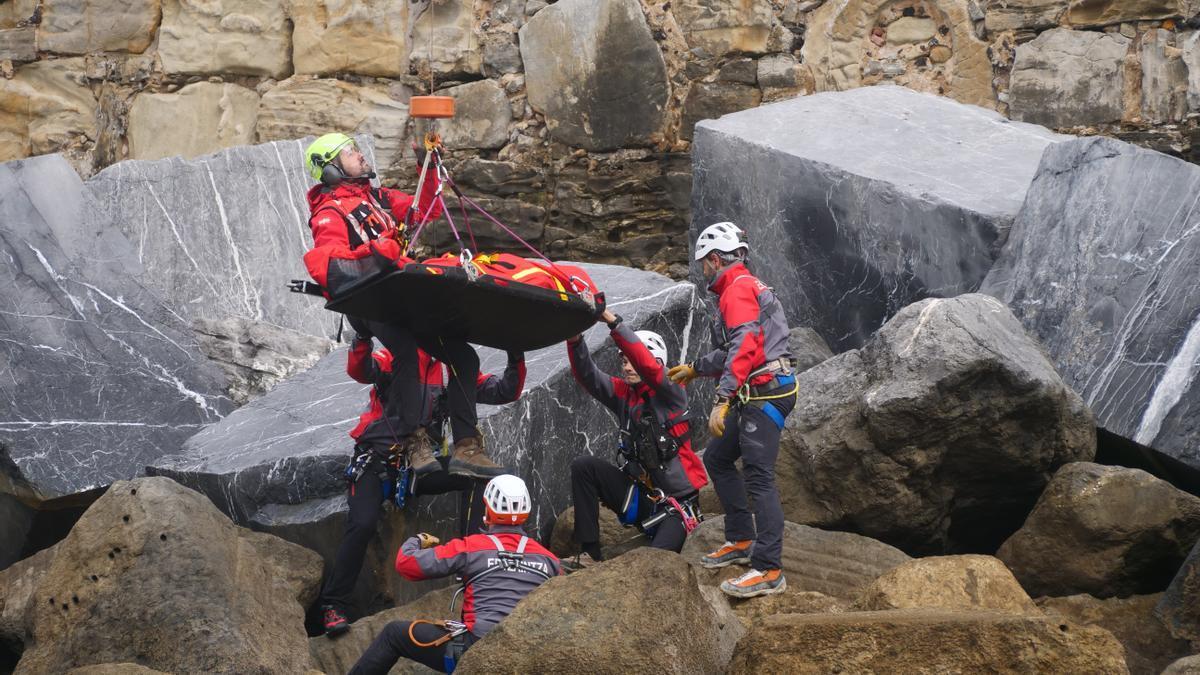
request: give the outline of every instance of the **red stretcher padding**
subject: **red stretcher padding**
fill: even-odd
[[[415,332],[463,339],[472,343],[504,350],[528,351],[553,345],[584,331],[594,323],[595,309],[579,294],[590,295],[597,290],[587,273],[575,266],[560,264],[551,266],[508,254],[477,256],[473,264],[478,274],[474,280],[470,279],[455,256],[449,255],[414,263],[355,285],[350,291],[329,299],[326,309],[365,319],[405,325]]]

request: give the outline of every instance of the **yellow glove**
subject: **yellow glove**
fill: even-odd
[[[421,549],[428,549],[436,546],[440,544],[440,540],[436,536],[426,533],[419,533],[417,537],[419,541]]]
[[[692,364],[682,364],[670,368],[667,372],[669,379],[674,383],[685,386],[691,382],[698,375]]]
[[[715,437],[721,437],[725,429],[725,418],[728,412],[730,403],[728,398],[718,397],[715,402],[709,417],[708,426],[711,434]]]

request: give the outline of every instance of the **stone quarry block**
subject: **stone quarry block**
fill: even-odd
[[[814,327],[837,352],[858,346],[891,315],[912,301],[931,296],[951,296],[975,290],[986,274],[1020,205],[1043,148],[1062,137],[1029,125],[1014,124],[992,112],[897,87],[882,86],[802,97],[699,123],[693,148],[692,239],[708,224],[730,219],[748,232],[756,272],[781,298],[790,324]],[[797,133],[801,129],[836,129],[837,133]]]
[[[280,79],[291,75],[291,31],[284,5],[274,0],[217,0],[201,3],[184,0],[163,0],[162,17],[158,48],[163,70],[169,74],[208,74],[233,73]]]
[[[1114,598],[1100,599],[1084,594],[1063,597],[1044,597],[1037,600],[1038,605],[1047,615],[1063,617],[1077,624],[1094,625],[1109,631],[1123,644],[1127,664],[1132,674],[1158,675],[1170,664],[1191,651],[1186,641],[1173,638],[1154,614],[1155,606],[1162,594],[1132,596],[1127,598]]]
[[[228,83],[197,82],[186,86],[174,93],[141,93],[135,97],[130,108],[128,124],[129,158],[151,160],[174,156],[190,158],[238,145],[248,145],[254,142],[259,96],[254,90]]]
[[[153,42],[161,15],[160,0],[122,0],[118,1],[72,0],[47,0],[41,4],[41,21],[38,27],[38,41],[40,50],[65,54],[85,54],[99,51],[141,53]]]
[[[669,92],[665,62],[636,0],[616,0],[599,4],[588,0],[562,0],[537,13],[520,29],[520,45],[530,106],[546,116],[547,127],[554,138],[569,145],[595,152],[653,143],[661,134]]]
[[[1193,206],[1195,192],[1200,186],[1200,168],[1165,155],[1110,139],[1088,138],[1057,145],[1047,151],[1004,250],[981,289],[1006,302],[1028,330],[1042,342],[1066,382],[1082,394],[1104,429],[1200,468],[1200,433],[1193,421],[1200,406],[1200,381],[1195,378],[1200,347],[1200,291],[1194,281],[1200,270],[1200,213]]]
[[[496,81],[488,79],[439,90],[438,95],[452,96],[456,102],[455,117],[439,126],[439,130],[448,148],[500,149],[508,142],[508,125],[512,118],[508,99],[503,87]]]
[[[32,63],[19,67],[11,80],[0,79],[0,111],[5,112],[0,117],[0,162],[41,154],[69,150],[88,143],[97,137],[95,118],[96,100],[83,77],[85,67],[82,59],[56,59]]]
[[[0,165],[0,248],[7,263],[0,267],[0,279],[7,290],[0,297],[0,312],[6,325],[0,345],[0,409],[0,460],[16,467],[6,471],[31,503],[139,475],[146,463],[175,449],[203,425],[218,420],[233,407],[221,394],[220,374],[200,355],[188,326],[140,282],[143,271],[135,246],[114,230],[88,229],[90,210],[80,178],[61,156],[54,155]]]
[[[773,44],[783,39],[784,28],[768,3],[715,3],[702,0],[683,0],[672,3],[674,16],[684,32],[689,48],[703,50],[704,55],[719,57],[732,53],[761,54],[772,50]]]
[[[774,54],[758,59],[756,82],[762,87],[777,87],[784,88],[793,87],[799,84],[799,69],[795,57],[790,54]]]
[[[1090,1],[1072,3],[1066,15],[1066,21],[1073,26],[1082,27],[1106,26],[1126,22],[1134,22],[1173,18],[1187,19],[1195,16],[1200,7],[1194,0],[1088,0]]]
[[[1119,34],[1065,29],[1051,29],[1041,33],[1034,40],[1017,46],[1009,90],[1010,114],[1013,119],[1057,128],[1117,122],[1122,119],[1124,111],[1123,92],[1125,85],[1124,63],[1131,40]]]
[[[989,610],[1017,614],[1036,614],[1038,610],[1032,599],[1025,592],[1003,562],[991,556],[979,555],[958,555],[919,558],[901,564],[886,572],[872,582],[855,603],[855,608],[865,610],[914,609]]]
[[[39,0],[11,0],[4,3],[0,3],[0,29],[8,29],[17,27],[19,23],[28,23],[28,21],[33,15],[39,4]]]
[[[398,3],[385,0],[332,4],[316,0],[294,0],[290,5],[294,28],[292,35],[295,73],[327,75],[338,73],[350,73],[378,77],[397,77],[408,73],[408,9],[411,3]]]
[[[32,25],[18,28],[0,29],[0,60],[7,60],[17,63],[28,62],[37,60],[36,29]]]
[[[1163,591],[1200,535],[1200,497],[1192,496],[1143,471],[1082,462],[1065,465],[1049,483],[1023,526],[996,552],[1031,594],[1059,596],[1084,593],[1099,597],[1123,596]]]
[[[1065,12],[1069,3],[1062,0],[990,0],[984,4],[984,24],[989,32],[996,33],[1011,30],[1033,30],[1049,28],[1058,24],[1061,17]]]
[[[909,306],[888,322],[862,349],[843,353],[800,374],[798,401],[784,431],[775,475],[788,520],[861,533],[914,553],[992,551],[1021,526],[1052,474],[1065,463],[1091,459],[1095,450],[1094,420],[1079,396],[1069,389],[1032,339],[1001,302],[975,293],[951,299],[930,299]]]
[[[475,4],[466,0],[446,0],[428,4],[413,24],[409,60],[426,78],[431,68],[436,75],[472,75],[480,73],[482,62],[481,50],[475,26]]]
[[[960,102],[992,108],[996,105],[988,45],[976,36],[970,8],[974,3],[969,0],[936,0],[914,3],[903,10],[890,0],[848,0],[841,2],[826,2],[809,14],[801,59],[814,73],[816,91],[843,91],[864,85],[887,81],[921,91],[949,96]],[[935,24],[937,46],[950,52],[937,62],[927,58],[933,48],[926,40],[927,51],[906,42],[922,34],[906,29],[912,19],[924,19]],[[889,44],[886,36],[896,29],[904,39]]]

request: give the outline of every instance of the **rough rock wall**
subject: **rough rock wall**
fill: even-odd
[[[408,117],[408,98],[434,89],[457,97],[459,116],[440,125],[454,150],[450,163],[462,183],[528,238],[558,256],[647,267],[682,277],[690,187],[690,145],[696,121],[802,94],[890,82],[992,108],[1018,119],[1076,131],[1113,133],[1131,141],[1190,158],[1200,94],[1200,32],[1188,29],[1198,9],[1184,0],[1070,3],[1066,0],[676,0],[667,3],[648,0],[458,0],[334,3],[311,0],[141,0],[137,1],[13,0],[0,7],[0,161],[62,151],[85,177],[121,159],[193,156],[238,144],[295,138],[332,129],[375,134],[383,176],[412,183],[410,140],[425,130]]]

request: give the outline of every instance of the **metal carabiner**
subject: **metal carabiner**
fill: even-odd
[[[473,262],[474,257],[470,249],[464,247],[461,252],[459,257],[460,265],[470,281],[475,281],[479,276],[479,271]]]

